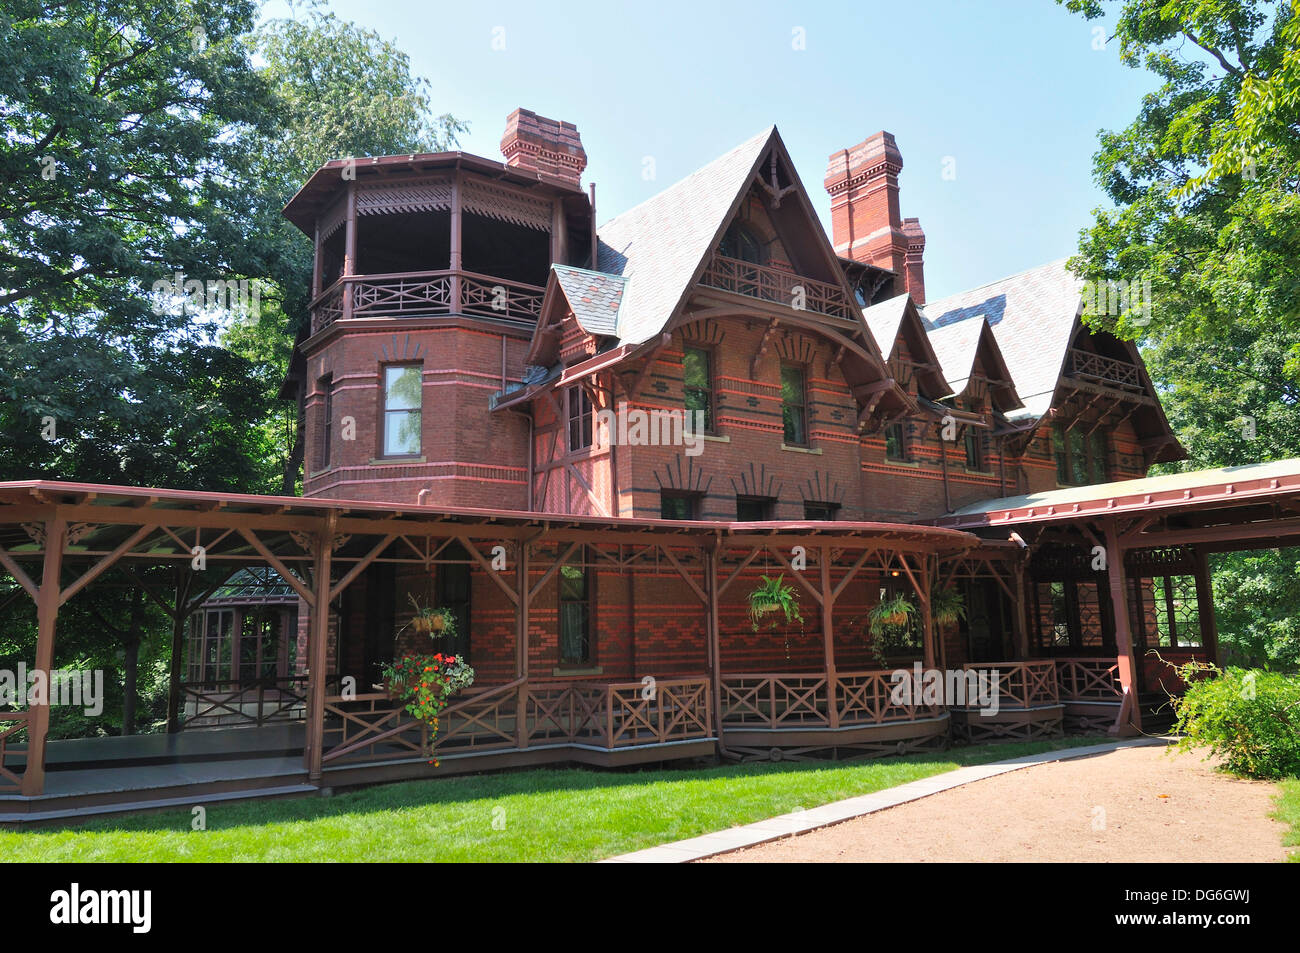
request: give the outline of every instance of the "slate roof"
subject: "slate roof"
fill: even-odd
[[[927,336],[938,358],[940,366],[953,394],[959,394],[964,389],[972,373],[983,328],[986,322],[984,318],[972,318],[927,330]]]
[[[598,271],[626,278],[625,294],[616,324],[619,344],[639,344],[659,334],[685,294],[695,274],[716,243],[729,212],[739,200],[763,151],[775,134],[774,125],[711,162],[669,188],[598,227]]]
[[[552,268],[579,325],[592,336],[614,336],[617,332],[617,319],[624,297],[626,278],[571,266],[556,264]]]
[[[910,298],[909,293],[904,293],[871,306],[863,310],[864,319],[883,356],[887,358],[892,354]]]
[[[1023,400],[1027,414],[1040,418],[1049,409],[1070,340],[1070,332],[1081,305],[1081,283],[1065,267],[1064,258],[967,291],[928,303],[923,310],[930,328],[941,329],[960,323],[977,324],[978,317],[987,320],[1013,378],[1016,390]],[[940,351],[941,362],[949,375],[953,374]]]

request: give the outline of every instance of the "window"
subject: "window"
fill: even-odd
[[[781,370],[782,406],[784,430],[784,443],[793,446],[808,446],[807,428],[805,372],[802,366],[783,364]]]
[[[907,462],[909,458],[909,449],[906,428],[903,423],[894,423],[888,425],[885,430],[885,447],[886,459],[894,461]]]
[[[683,363],[684,377],[684,407],[689,412],[700,411],[703,415],[703,431],[710,433],[714,432],[711,354],[706,348],[685,347]]]
[[[559,644],[561,665],[585,665],[591,663],[590,624],[590,584],[584,549],[578,549],[577,564],[562,565],[559,574]]]
[[[753,231],[739,222],[734,222],[725,234],[719,246],[719,251],[723,256],[759,265],[765,264],[765,248]]]
[[[967,425],[964,432],[965,466],[967,470],[976,471],[985,471],[987,467],[985,448],[985,435],[982,430],[972,425]]]
[[[422,372],[421,365],[397,365],[384,367],[384,405],[382,453],[384,457],[407,456],[418,456],[421,450],[421,426]]]
[[[661,519],[692,520],[699,518],[699,509],[700,495],[695,493],[688,493],[677,491],[661,491]]]
[[[318,390],[323,394],[323,405],[319,422],[318,446],[320,447],[320,458],[315,469],[320,470],[328,469],[331,465],[333,417],[333,388],[332,375],[326,375],[318,380]]]
[[[805,520],[832,521],[836,519],[840,504],[814,501],[804,501],[804,516]]]
[[[1184,574],[1161,574],[1149,576],[1129,578],[1131,608],[1139,644],[1148,648],[1163,647],[1201,647],[1203,643],[1201,628],[1197,586],[1193,576]]]
[[[580,386],[571,386],[566,391],[568,423],[568,450],[572,452],[592,447],[592,436],[593,409],[589,394]]]
[[[1053,443],[1058,483],[1062,485],[1084,485],[1108,481],[1107,450],[1105,435],[1097,429],[1089,435],[1057,425],[1053,429]]]
[[[738,494],[736,504],[737,522],[755,522],[772,520],[775,500],[767,497],[742,496]]]

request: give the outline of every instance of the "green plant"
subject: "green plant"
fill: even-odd
[[[1178,675],[1187,686],[1183,695],[1172,700],[1176,718],[1175,731],[1182,735],[1177,747],[1184,751],[1207,745],[1212,753],[1223,758],[1225,769],[1241,776],[1264,779],[1300,777],[1300,677],[1255,669],[1221,668],[1209,663],[1191,661],[1177,668]]]
[[[797,592],[794,587],[783,584],[783,574],[773,578],[760,575],[760,583],[748,596],[750,618],[754,632],[758,630],[765,616],[774,614],[769,626],[774,629],[780,624],[775,614],[779,612],[787,623],[797,622],[802,624],[803,619],[800,613]]]
[[[936,625],[943,626],[953,624],[966,618],[966,609],[963,594],[954,587],[950,586],[932,595],[931,600],[931,618]]]
[[[407,596],[414,610],[411,621],[398,632],[404,631],[408,626],[418,633],[430,635],[434,637],[454,637],[457,632],[455,616],[451,609],[444,608],[421,606],[412,594]]]
[[[887,666],[889,657],[919,648],[913,631],[912,620],[916,610],[912,602],[902,593],[883,599],[868,612],[868,620],[871,637],[871,652],[882,667]]]
[[[448,699],[471,685],[475,677],[475,671],[465,663],[463,657],[438,654],[407,656],[382,667],[382,676],[390,694],[404,704],[404,710],[427,725],[429,730],[429,755],[432,760],[441,711],[447,707]]]

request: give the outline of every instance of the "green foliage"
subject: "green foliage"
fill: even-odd
[[[451,609],[420,605],[413,595],[408,594],[408,599],[413,607],[414,613],[410,626],[422,634],[450,638],[458,634],[455,614]]]
[[[966,608],[963,594],[956,587],[950,586],[933,594],[931,601],[931,618],[936,625],[945,626],[953,624],[966,618]]]
[[[904,594],[899,593],[891,597],[881,599],[868,613],[868,623],[871,635],[870,649],[880,667],[886,667],[892,659],[905,654],[912,654],[923,648],[914,623],[916,607]]]
[[[1191,662],[1177,669],[1180,676],[1189,686],[1185,693],[1172,701],[1177,718],[1175,730],[1183,735],[1179,742],[1180,751],[1205,746],[1224,759],[1224,767],[1236,774],[1253,778],[1274,779],[1300,776],[1300,678],[1262,670],[1230,667],[1223,671],[1210,664]]]
[[[800,613],[798,595],[794,587],[783,584],[783,574],[773,578],[762,575],[760,579],[760,584],[748,594],[749,613],[753,629],[756,633],[764,619],[770,614],[769,627],[775,629],[779,626],[778,613],[788,623],[804,623]]]
[[[474,683],[475,671],[465,663],[463,657],[438,653],[431,655],[416,655],[404,657],[382,667],[381,673],[390,693],[404,704],[404,710],[427,725],[429,755],[432,759],[439,725],[439,715],[447,707],[449,699]]]
[[[1300,3],[1257,0],[1057,0],[1088,19],[1105,18],[1125,64],[1150,71],[1157,83],[1125,130],[1100,132],[1094,176],[1113,204],[1097,210],[1070,265],[1081,278],[1150,282],[1149,314],[1087,315],[1088,324],[1138,341],[1172,427],[1189,453],[1189,460],[1153,472],[1197,469],[1300,457]],[[1294,618],[1300,617],[1293,556],[1262,551],[1250,556],[1216,557],[1214,584],[1224,646],[1240,657],[1294,666],[1300,654]],[[1246,592],[1259,610],[1252,619]]]

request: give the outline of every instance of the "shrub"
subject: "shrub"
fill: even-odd
[[[1241,776],[1264,779],[1300,777],[1300,678],[1275,672],[1230,667],[1225,670],[1204,663],[1190,662],[1177,670],[1188,687],[1184,694],[1173,701],[1177,719],[1175,730],[1184,735],[1177,746],[1182,750],[1204,745],[1223,759],[1226,769]]]

